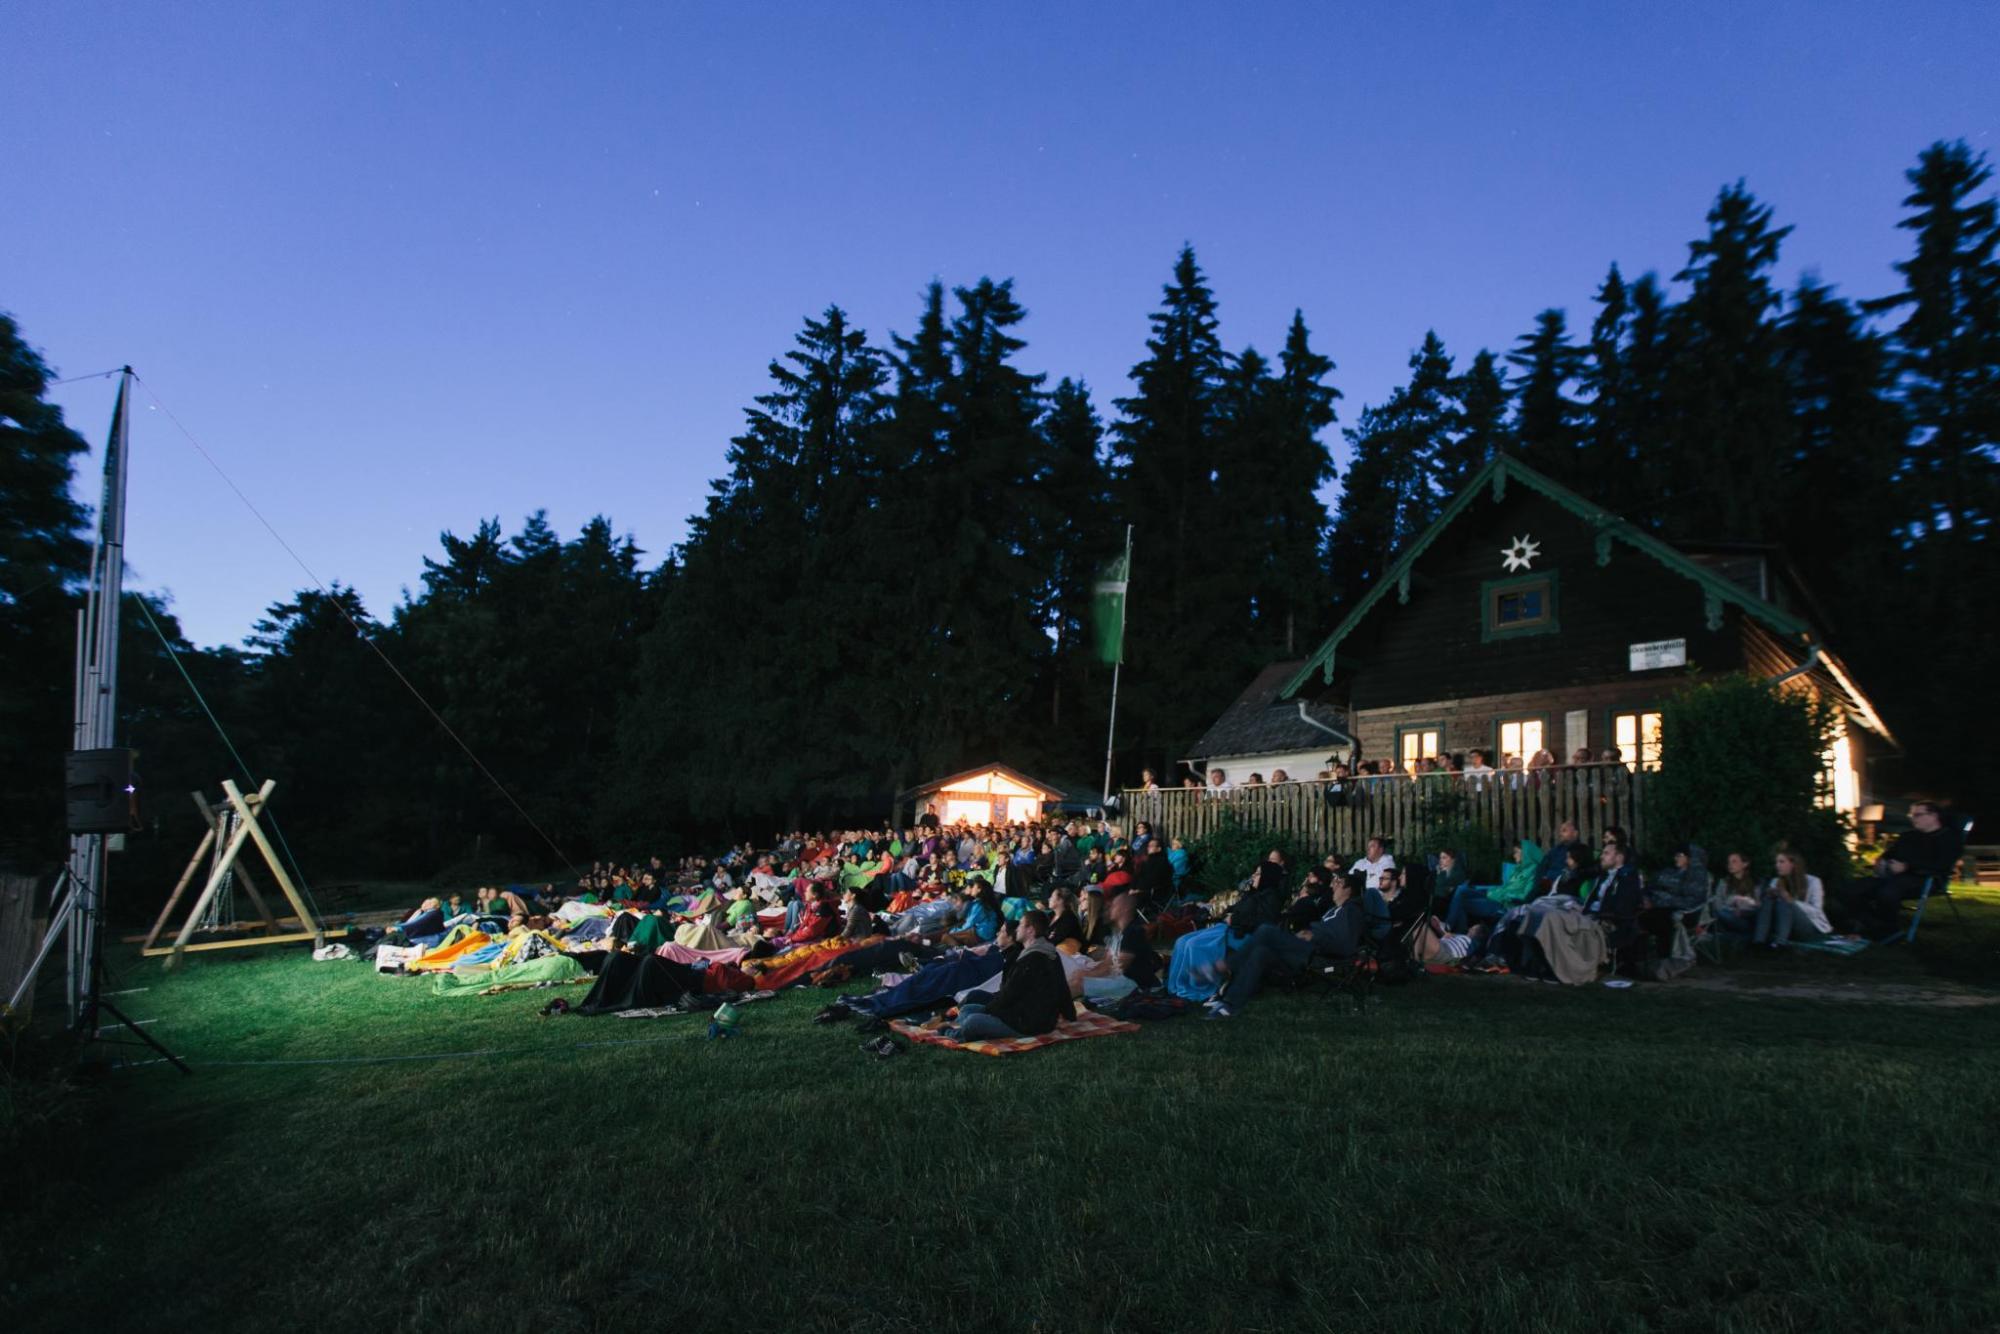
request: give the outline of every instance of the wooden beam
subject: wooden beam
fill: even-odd
[[[281,890],[299,918],[306,923],[317,922],[284,869],[275,851],[257,821],[258,811],[267,803],[276,781],[266,779],[256,796],[256,810],[230,779],[222,784],[225,793],[242,818],[250,836],[256,843]],[[315,924],[314,935],[323,942],[323,930]]]
[[[188,916],[176,938],[174,948],[179,949],[186,945],[196,926],[249,837],[254,824],[246,820],[233,832],[224,848],[221,856],[212,869],[201,893],[190,910]]]
[[[204,818],[209,820],[209,826],[166,903],[152,927],[143,938],[144,949],[151,949],[166,926],[173,911],[188,887],[202,859],[207,855],[215,840],[215,825],[199,793],[194,793],[194,800],[203,810]]]
[[[161,946],[141,950],[144,957],[178,956],[183,953],[208,951],[285,943],[298,943],[321,940],[321,933],[315,930],[277,935],[253,935],[223,940],[210,940],[185,945]]]

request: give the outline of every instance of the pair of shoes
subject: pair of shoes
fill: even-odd
[[[813,1016],[812,1022],[816,1024],[828,1024],[840,1022],[852,1017],[852,1012],[843,1004],[836,1002],[824,1007]]]
[[[1214,1004],[1209,1006],[1204,1017],[1207,1020],[1226,1020],[1234,1017],[1233,1011],[1225,1004]]]
[[[860,1044],[860,1050],[875,1057],[885,1059],[897,1055],[905,1048],[887,1034]]]
[[[898,954],[898,962],[906,973],[914,973],[920,970],[924,963],[911,952],[904,951]]]

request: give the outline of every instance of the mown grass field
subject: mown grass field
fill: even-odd
[[[2000,894],[1966,895],[1964,924],[1941,917],[1916,948],[1699,969],[1693,980],[1619,991],[1456,976],[1383,991],[1364,1015],[1326,997],[1270,996],[1227,1025],[1186,1018],[1006,1060],[917,1048],[884,1063],[861,1054],[851,1029],[809,1023],[825,994],[799,991],[745,1010],[743,1038],[712,1044],[694,1019],[538,1018],[548,992],[440,1000],[424,984],[289,952],[199,956],[172,976],[134,960],[120,965],[121,1002],[199,1069],[188,1079],[161,1065],[104,1072],[80,1093],[80,1122],[10,1127],[17,1146],[0,1223],[0,1329],[809,1330],[1972,1330],[2000,1328],[2000,1176],[1992,1139],[2000,1080],[2000,966]],[[1962,1003],[1945,1006],[1827,998],[1885,987],[1951,988]]]

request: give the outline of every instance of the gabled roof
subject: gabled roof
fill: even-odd
[[[900,801],[920,793],[948,788],[955,782],[992,773],[998,773],[1024,786],[1039,790],[1055,801],[1065,799],[1066,793],[1052,784],[1029,776],[1004,764],[989,763],[916,785],[897,794],[896,800]]]
[[[1280,699],[1280,689],[1301,665],[1298,661],[1276,663],[1264,669],[1193,746],[1187,758],[1206,760],[1337,747],[1341,742],[1323,729],[1301,719],[1297,705]],[[1345,718],[1337,709],[1308,705],[1308,714],[1345,736]]]
[[[1495,500],[1503,499],[1507,483],[1516,481],[1575,515],[1596,530],[1600,563],[1609,559],[1612,542],[1623,542],[1700,586],[1712,607],[1731,603],[1772,631],[1797,638],[1802,649],[1820,648],[1820,655],[1856,710],[1885,736],[1889,735],[1867,698],[1825,650],[1811,624],[1687,556],[1673,546],[1544,475],[1515,458],[1504,454],[1492,458],[1445,507],[1437,519],[1402,552],[1321,646],[1285,682],[1278,697],[1290,700],[1309,680],[1316,667],[1330,683],[1337,648],[1391,589],[1407,590],[1412,566],[1489,487]]]

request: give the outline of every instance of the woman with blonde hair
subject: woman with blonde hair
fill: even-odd
[[[1757,945],[1774,950],[1795,939],[1802,942],[1822,940],[1831,935],[1831,926],[1824,911],[1824,889],[1820,879],[1807,873],[1805,862],[1795,851],[1784,849],[1776,853],[1775,866],[1776,874],[1767,885],[1757,912],[1753,938]]]

